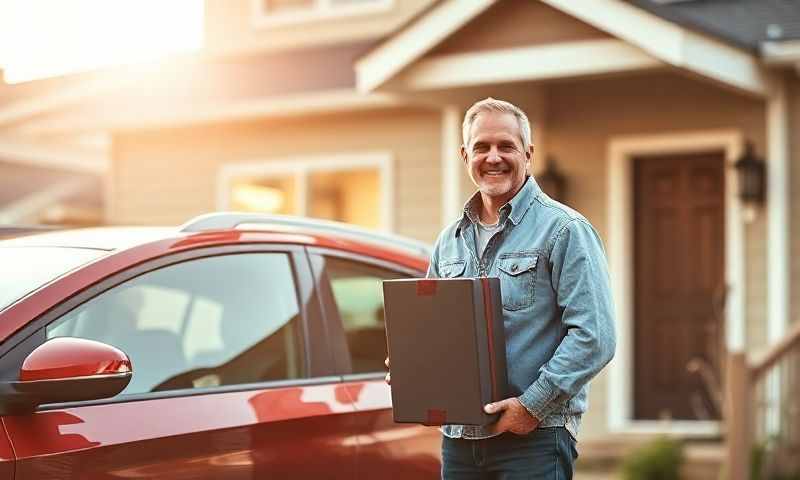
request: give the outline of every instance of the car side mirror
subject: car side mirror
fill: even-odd
[[[18,381],[8,381],[0,382],[0,414],[19,414],[32,413],[40,404],[90,400],[113,397],[125,389],[132,377],[132,368],[130,360],[124,352],[110,345],[88,339],[69,337],[56,337],[45,342],[32,351],[23,362]]]

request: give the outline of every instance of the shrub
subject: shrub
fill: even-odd
[[[627,480],[680,480],[680,470],[684,461],[683,446],[679,441],[670,439],[666,437],[661,437],[634,451],[625,458],[622,468],[622,479]]]

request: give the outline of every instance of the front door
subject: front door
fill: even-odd
[[[719,363],[723,338],[721,305],[724,295],[724,158],[722,152],[637,158],[634,162],[635,308],[634,415],[636,419],[712,420],[720,417],[719,407],[711,394],[719,376]]]

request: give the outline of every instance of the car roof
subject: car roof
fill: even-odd
[[[179,232],[174,228],[162,227],[99,227],[64,230],[30,235],[0,241],[0,248],[14,246],[30,246],[76,248],[83,248],[112,251],[125,249],[172,236]]]
[[[245,213],[226,213],[222,212],[198,216],[179,227],[129,227],[117,226],[63,230],[31,235],[0,241],[0,248],[12,246],[30,246],[76,248],[85,248],[109,251],[119,251],[166,239],[191,239],[221,232],[243,232],[252,231],[265,233],[288,234],[292,243],[311,245],[338,243],[345,245],[354,242],[426,260],[430,257],[430,247],[425,243],[401,236],[374,231],[342,223],[289,216]]]

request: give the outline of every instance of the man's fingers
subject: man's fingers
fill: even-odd
[[[484,410],[487,414],[491,414],[503,411],[509,408],[509,403],[510,399],[506,399],[501,401],[492,403],[485,405]]]
[[[390,365],[389,358],[387,357],[384,362],[386,367],[389,368]]]
[[[498,422],[494,423],[490,428],[491,433],[502,433],[509,430],[505,416],[501,416]]]
[[[390,372],[386,374],[385,379],[386,383],[390,385],[391,383],[391,376]]]

